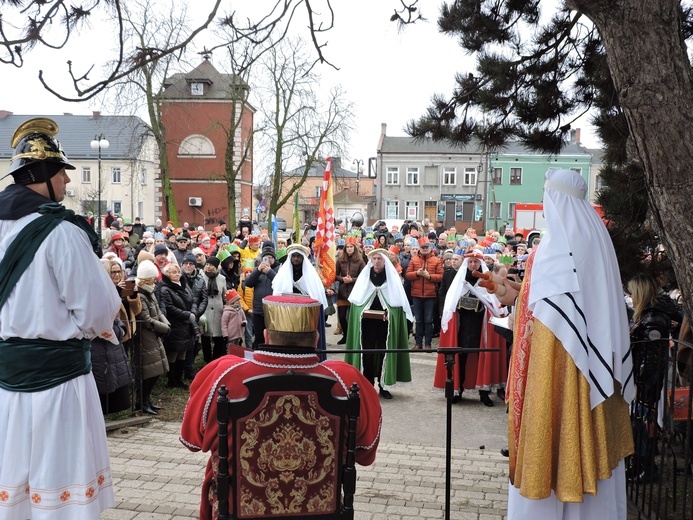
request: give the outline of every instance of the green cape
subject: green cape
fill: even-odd
[[[388,311],[388,325],[387,350],[408,350],[408,332],[405,313],[401,307],[391,307],[381,293],[380,295],[381,301],[385,303]],[[382,383],[387,386],[400,382],[408,382],[412,381],[409,354],[403,354],[385,355],[383,363],[384,374]],[[346,346],[347,349],[361,349],[362,341],[361,318],[363,311],[369,308],[375,294],[360,306],[352,304],[350,308],[349,322]],[[360,370],[362,353],[345,353],[345,361]]]

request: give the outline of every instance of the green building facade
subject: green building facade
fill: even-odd
[[[486,187],[484,222],[486,230],[497,229],[506,221],[514,228],[513,215],[515,203],[540,203],[542,199],[545,173],[550,169],[573,169],[581,174],[590,187],[590,170],[592,155],[577,142],[572,141],[563,148],[559,155],[541,155],[536,152],[532,152],[517,144],[511,144],[497,153],[491,153],[488,162],[488,180]]]

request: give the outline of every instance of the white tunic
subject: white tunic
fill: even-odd
[[[12,392],[0,388],[0,520],[20,519],[97,519],[101,511],[115,505],[103,416],[93,375],[87,373],[48,390],[30,393]],[[114,285],[93,251],[85,232],[69,222],[62,222],[50,233],[33,258],[26,258],[29,265],[0,312],[0,337],[41,338],[53,340],[90,339],[104,332],[112,332],[113,320],[120,307],[120,300]],[[25,225],[39,216],[36,212],[16,221],[0,220],[0,260],[4,257],[9,245]]]

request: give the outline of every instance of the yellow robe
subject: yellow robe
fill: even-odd
[[[599,480],[610,478],[613,471],[625,457],[633,453],[633,444],[628,405],[622,397],[619,383],[615,381],[614,394],[591,410],[589,384],[561,343],[547,327],[532,316],[526,308],[529,278],[522,287],[515,327],[515,347],[513,351],[507,394],[509,410],[510,483],[518,489],[521,496],[535,500],[548,498],[553,491],[560,502],[583,502],[583,494],[596,495]]]

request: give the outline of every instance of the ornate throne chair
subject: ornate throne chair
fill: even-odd
[[[355,461],[356,427],[360,405],[357,384],[352,385],[348,397],[334,396],[331,389],[339,382],[329,376],[290,372],[260,376],[243,381],[249,392],[246,398],[229,401],[225,386],[220,387],[217,402],[217,417],[219,428],[217,495],[219,520],[234,519],[268,519],[289,518],[293,520],[354,519],[353,501],[356,479]]]

